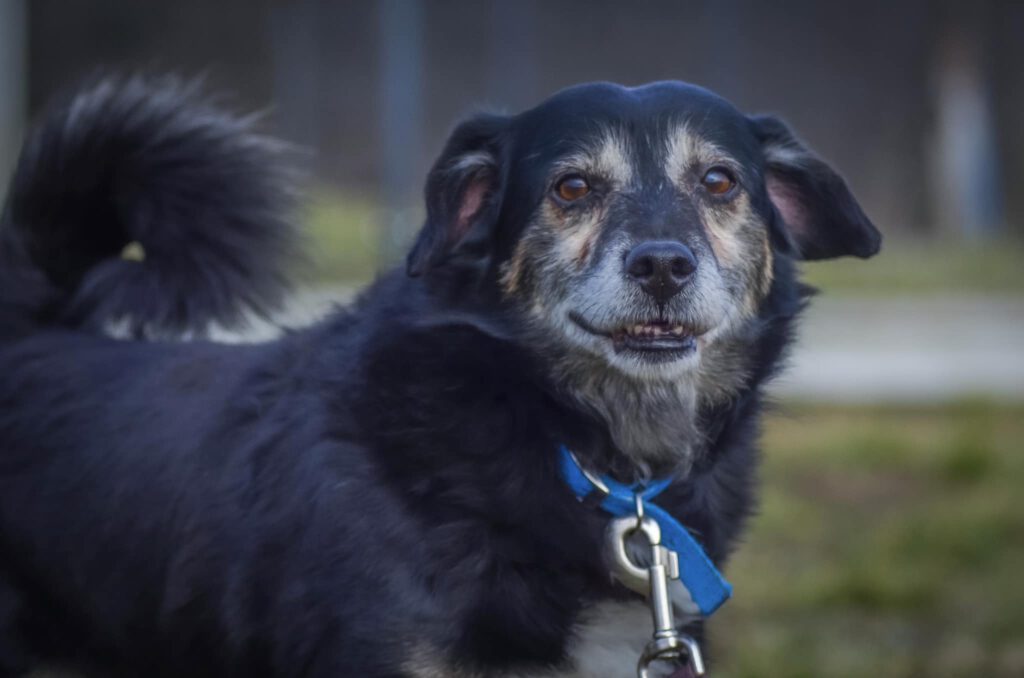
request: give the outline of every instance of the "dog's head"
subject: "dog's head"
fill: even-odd
[[[574,370],[604,371],[634,384],[698,382],[702,364],[714,359],[714,349],[755,317],[773,282],[773,263],[779,256],[819,259],[850,255],[866,257],[876,253],[881,238],[842,180],[827,164],[807,150],[781,121],[771,117],[749,117],[707,90],[677,82],[663,82],[636,88],[594,83],[564,90],[533,109],[512,117],[480,116],[457,127],[428,179],[427,222],[407,262],[412,275],[471,267],[496,285],[504,299],[528,320],[534,340]]]

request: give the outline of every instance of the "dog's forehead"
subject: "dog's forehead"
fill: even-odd
[[[523,153],[541,159],[602,142],[610,132],[643,143],[670,139],[684,128],[688,134],[728,151],[742,160],[753,155],[756,144],[748,118],[726,100],[701,87],[677,81],[664,81],[637,87],[627,87],[611,83],[589,83],[562,90],[532,109],[517,116],[513,128]]]

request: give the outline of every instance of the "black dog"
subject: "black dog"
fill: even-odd
[[[42,661],[63,662],[89,674],[139,676],[628,676],[652,630],[646,602],[610,578],[601,543],[608,515],[570,492],[559,471],[561,446],[573,450],[582,467],[628,482],[673,475],[676,482],[656,501],[695,534],[713,561],[721,565],[751,509],[763,384],[776,370],[808,291],[796,279],[795,260],[874,255],[881,239],[839,176],[772,117],[748,117],[706,90],[673,81],[633,89],[597,83],[568,89],[519,116],[477,116],[457,127],[427,179],[425,224],[404,270],[385,274],[349,309],[273,343],[239,346],[168,339],[272,308],[279,297],[295,238],[287,216],[289,196],[275,145],[172,81],[103,81],[55,108],[29,135],[7,198],[0,239],[0,676],[15,676]],[[119,256],[132,241],[142,246],[142,262]]]

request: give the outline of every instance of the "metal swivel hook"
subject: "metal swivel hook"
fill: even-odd
[[[654,629],[653,638],[645,648],[639,660],[637,671],[638,678],[650,678],[649,666],[658,661],[685,662],[696,677],[705,676],[705,668],[699,646],[693,638],[679,633],[675,625],[673,606],[669,591],[669,582],[680,577],[678,555],[661,543],[661,530],[657,522],[643,512],[642,501],[637,499],[637,515],[617,518],[611,521],[606,532],[606,552],[613,575],[626,587],[647,597],[650,604]],[[643,534],[651,549],[651,565],[645,568],[637,565],[628,557],[627,540],[636,532]]]

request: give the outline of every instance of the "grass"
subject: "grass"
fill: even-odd
[[[880,254],[868,261],[848,259],[805,264],[804,271],[808,282],[837,295],[880,297],[895,295],[937,296],[947,294],[997,294],[1018,295],[1024,293],[1024,242],[1012,240],[968,244],[945,241],[927,242],[908,241],[890,238],[884,245]]]
[[[379,234],[380,213],[375,202],[371,199],[354,195],[343,196],[323,190],[315,190],[304,215],[309,244],[309,266],[300,273],[305,282],[363,282],[371,278],[377,266],[380,245]]]
[[[766,428],[763,506],[728,571],[737,595],[711,624],[720,660],[717,675],[732,676],[1024,676],[1024,514],[1020,497],[1024,482],[1024,407],[970,403],[937,408],[846,408],[823,406],[793,406],[771,418]]]

